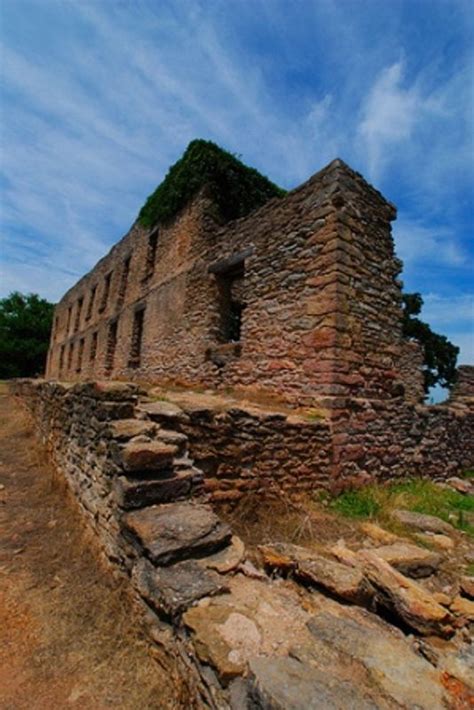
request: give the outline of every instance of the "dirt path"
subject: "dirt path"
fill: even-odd
[[[51,473],[35,445],[30,424],[24,412],[5,393],[0,393],[0,707],[4,710],[57,710],[64,708],[99,710],[112,707],[134,710],[178,707],[164,672],[151,657],[133,619],[123,591],[100,566],[83,537],[81,521],[58,486],[52,483]]]

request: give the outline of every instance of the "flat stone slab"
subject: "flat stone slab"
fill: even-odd
[[[122,441],[131,439],[136,436],[153,436],[156,430],[156,425],[152,422],[135,419],[125,419],[123,420],[117,420],[110,423],[109,430],[112,438]]]
[[[369,697],[369,693],[356,687],[349,679],[342,681],[339,677],[321,670],[309,664],[303,663],[293,658],[261,658],[252,659],[249,664],[249,672],[248,707],[252,709],[273,710],[349,710],[377,710],[388,709],[390,705],[377,703]]]
[[[155,568],[148,560],[141,559],[134,568],[132,575],[132,581],[143,598],[156,610],[174,618],[180,615],[200,599],[210,596],[225,593],[228,589],[221,576],[214,572],[205,570],[193,560],[189,560],[166,567]]]
[[[377,555],[377,551],[358,551],[357,557],[365,574],[375,589],[375,597],[378,603],[387,610],[400,618],[405,624],[423,635],[437,635],[443,637],[450,637],[454,631],[450,625],[452,618],[448,611],[436,601],[432,595],[416,583],[406,577],[396,570],[387,562]]]
[[[414,708],[421,710],[440,710],[445,707],[444,700],[445,695],[440,675],[426,659],[414,652],[409,642],[400,631],[392,628],[387,624],[368,612],[354,607],[338,609],[334,606],[331,611],[323,611],[314,616],[308,623],[308,627],[313,637],[314,645],[302,653],[296,650],[296,654],[306,660],[311,659],[331,675],[346,675],[348,661],[353,662],[352,675],[355,686],[363,689],[377,688],[385,698],[380,707],[394,707],[392,703],[398,703],[395,707]],[[361,674],[361,667],[365,670],[366,675]],[[388,698],[392,701],[389,705],[385,704]],[[333,657],[330,652],[334,652],[338,655]]]
[[[453,527],[448,523],[435,516],[428,515],[404,510],[395,510],[392,514],[395,519],[408,527],[416,529],[425,532],[445,534],[449,535],[455,531]]]
[[[289,647],[302,634],[305,638],[310,636],[305,625],[311,616],[301,605],[301,601],[294,587],[251,579],[238,574],[227,578],[230,590],[229,594],[202,600],[183,614],[183,622],[192,633],[193,644],[201,661],[212,666],[224,684],[232,679],[245,673],[248,661],[257,655],[274,656],[286,655]]]
[[[123,467],[125,471],[133,474],[149,472],[168,468],[172,465],[174,456],[178,453],[178,447],[158,441],[144,442],[132,442],[126,444],[123,448],[121,456]]]
[[[463,595],[467,597],[472,600],[474,600],[474,576],[462,576],[459,581],[460,583],[460,589]]]
[[[285,573],[291,571],[296,579],[324,590],[332,596],[347,601],[361,603],[370,599],[372,595],[370,586],[360,570],[323,557],[306,548],[290,544],[279,543],[259,547],[266,567],[278,570]]]
[[[231,544],[216,553],[198,560],[198,564],[206,568],[214,570],[222,574],[226,574],[235,570],[243,560],[245,556],[245,545],[241,539],[234,535],[231,540]]]
[[[188,421],[188,417],[184,411],[177,405],[167,401],[159,401],[139,404],[139,410],[144,413],[153,421],[164,424],[168,423],[168,424]]]
[[[176,475],[169,477],[156,480],[150,479],[128,479],[122,476],[116,479],[116,498],[120,507],[127,510],[138,508],[142,508],[149,505],[161,503],[168,503],[184,497],[190,494],[194,478],[194,473],[182,469]]]
[[[148,557],[156,564],[166,565],[172,562],[215,552],[230,543],[232,535],[230,528],[217,517],[208,505],[186,502],[147,507],[141,510],[126,514],[122,519],[126,529],[131,533],[145,551]]]
[[[414,578],[421,578],[429,576],[437,570],[441,562],[441,555],[409,543],[398,542],[393,544],[379,547],[374,550],[375,554],[390,564],[403,574],[407,575]]]

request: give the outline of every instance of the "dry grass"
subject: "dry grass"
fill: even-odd
[[[76,511],[68,501],[63,487],[56,483],[32,443],[31,431],[24,413],[6,404],[6,397],[0,397],[1,454],[0,481],[5,487],[0,494],[4,498],[0,510],[0,592],[3,598],[0,626],[4,640],[0,653],[0,706],[13,709],[67,707],[72,703],[74,707],[92,709],[113,707],[127,710],[188,707],[178,696],[178,688],[173,686],[169,675],[150,656],[148,643],[142,635],[138,617],[132,613],[126,583],[113,581],[109,571],[101,566]]]

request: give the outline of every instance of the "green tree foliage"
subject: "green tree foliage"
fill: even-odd
[[[245,165],[233,155],[210,141],[195,140],[190,143],[181,159],[170,168],[165,179],[148,199],[140,211],[137,221],[145,227],[151,227],[158,222],[166,222],[173,218],[198,191],[205,186],[217,204],[222,218],[228,220],[244,216],[272,198],[284,195],[285,191],[274,184],[256,170]]]
[[[456,366],[459,348],[451,343],[447,338],[432,331],[429,325],[418,318],[423,305],[423,299],[419,293],[403,294],[403,333],[404,337],[418,341],[424,347],[424,364],[425,392],[427,393],[432,386],[439,384],[444,387],[450,387],[454,384],[456,376]]]
[[[18,292],[13,292],[7,297],[0,300],[0,378],[4,379],[13,377],[34,376],[44,372],[46,358],[52,324],[54,305],[34,294],[24,295]]]

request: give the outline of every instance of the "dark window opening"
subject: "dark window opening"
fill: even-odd
[[[143,335],[144,322],[145,308],[143,307],[135,310],[130,351],[130,356],[128,366],[135,368],[140,367]]]
[[[94,361],[96,357],[98,340],[98,335],[97,331],[92,333],[91,340],[89,356],[90,362]]]
[[[238,342],[241,340],[243,313],[246,306],[243,293],[244,287],[244,279],[245,271],[243,261],[230,269],[216,274],[219,298],[219,341],[226,343]]]
[[[84,348],[85,341],[83,337],[79,342],[78,355],[76,370],[78,372],[80,372],[82,368],[82,364]]]
[[[125,298],[127,288],[130,269],[131,257],[127,257],[123,263],[123,267],[121,276],[120,285],[118,296],[118,306],[121,306]]]
[[[79,330],[80,324],[81,315],[83,304],[84,299],[80,298],[77,303],[76,317],[75,318],[74,332],[76,332]]]
[[[117,336],[118,324],[116,320],[109,324],[107,338],[107,344],[105,358],[105,369],[106,373],[110,373],[113,369],[115,353],[117,341]]]
[[[59,374],[61,374],[63,370],[64,365],[65,345],[62,345],[60,349],[59,362]]]
[[[104,288],[100,305],[99,312],[103,312],[106,308],[109,296],[111,283],[112,271],[106,275],[104,283]]]
[[[70,325],[71,323],[72,307],[69,307],[68,310],[67,318],[66,335],[69,335]]]
[[[158,243],[158,230],[154,230],[148,237],[148,242],[146,259],[145,272],[145,278],[149,277],[153,274],[155,267],[156,256]]]
[[[96,298],[97,286],[94,286],[91,291],[86,316],[86,320],[90,320],[92,316],[95,299]]]
[[[70,372],[72,368],[73,357],[74,345],[73,343],[70,343],[69,347],[68,356],[68,360],[67,365],[69,373]]]

